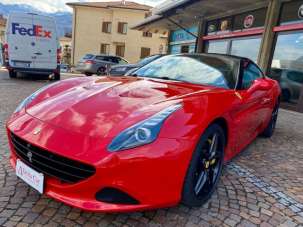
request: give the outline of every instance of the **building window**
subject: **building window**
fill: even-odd
[[[141,49],[141,53],[140,58],[144,58],[150,56],[150,51],[151,53],[150,48],[148,48],[142,47]]]
[[[276,46],[274,52],[271,66],[270,77],[278,81],[280,85],[282,92],[282,103],[283,107],[290,109],[296,110],[297,109],[300,98],[303,94],[303,54],[303,31],[294,31],[290,32],[284,32],[278,33],[277,37]]]
[[[231,41],[230,54],[242,57],[246,57],[257,63],[259,52],[261,44],[261,37],[248,37],[250,38],[240,39],[236,39]]]
[[[109,44],[104,44],[102,43],[100,47],[100,53],[103,54],[107,54],[108,56],[109,52],[110,46]]]
[[[118,22],[118,33],[123,34],[127,34],[127,25],[129,24],[122,22]]]
[[[143,37],[152,37],[152,33],[147,31],[145,32],[143,32]]]
[[[152,15],[152,12],[150,11],[146,13],[145,14],[145,18],[146,18]]]
[[[237,38],[233,39],[229,39],[219,40],[209,41],[206,46],[206,52],[209,53],[229,54],[238,56],[242,57],[246,57],[257,63],[260,48],[261,42],[261,37],[257,37]]]
[[[182,46],[181,47],[181,53],[189,53],[189,45],[184,45]]]
[[[116,46],[116,55],[122,57],[124,57],[125,51],[125,45],[120,45],[122,44]]]
[[[210,53],[227,54],[228,48],[228,46],[229,44],[227,40],[221,40],[217,41],[209,41],[207,44],[207,52]]]
[[[110,22],[103,22],[102,25],[102,32],[105,33],[111,33],[111,29],[112,25],[111,27],[112,23]]]

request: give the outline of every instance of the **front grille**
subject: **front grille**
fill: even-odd
[[[64,157],[50,152],[46,150],[40,148],[31,144],[11,133],[12,143],[16,152],[18,157],[29,166],[37,171],[49,176],[56,178],[64,182],[71,183],[76,183],[87,178],[91,176],[95,173],[95,167],[73,160]]]

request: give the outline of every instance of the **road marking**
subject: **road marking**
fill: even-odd
[[[231,163],[227,165],[228,169],[234,172],[241,177],[243,177],[249,182],[250,182],[258,188],[270,196],[274,197],[279,203],[288,208],[298,215],[302,216],[303,218],[303,204],[298,201],[290,196],[272,186],[268,183],[265,182],[261,179],[252,173],[252,171],[248,169],[242,167],[234,163]]]

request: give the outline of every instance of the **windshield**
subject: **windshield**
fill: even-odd
[[[138,64],[143,65],[145,65],[160,57],[160,55],[154,55],[147,57],[139,61]]]
[[[86,54],[82,59],[84,60],[88,60],[93,58],[95,56],[91,54]]]
[[[139,69],[135,73],[137,76],[181,81],[187,82],[195,84],[203,84],[226,88],[235,88],[236,79],[235,72],[237,72],[238,63],[236,60],[221,56],[211,55],[171,55],[162,57]]]

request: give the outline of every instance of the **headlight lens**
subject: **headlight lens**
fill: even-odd
[[[138,123],[123,131],[119,135],[114,138],[108,147],[108,150],[112,152],[129,149],[153,142],[157,137],[160,131],[162,125],[166,118],[182,106],[181,104],[176,104],[161,111],[147,119]]]
[[[49,85],[44,86],[36,91],[32,94],[23,100],[17,107],[14,112],[15,113],[16,113],[23,109],[24,108],[30,103],[43,91],[51,86],[52,86],[57,83],[59,83],[57,82],[55,83],[53,83]]]

